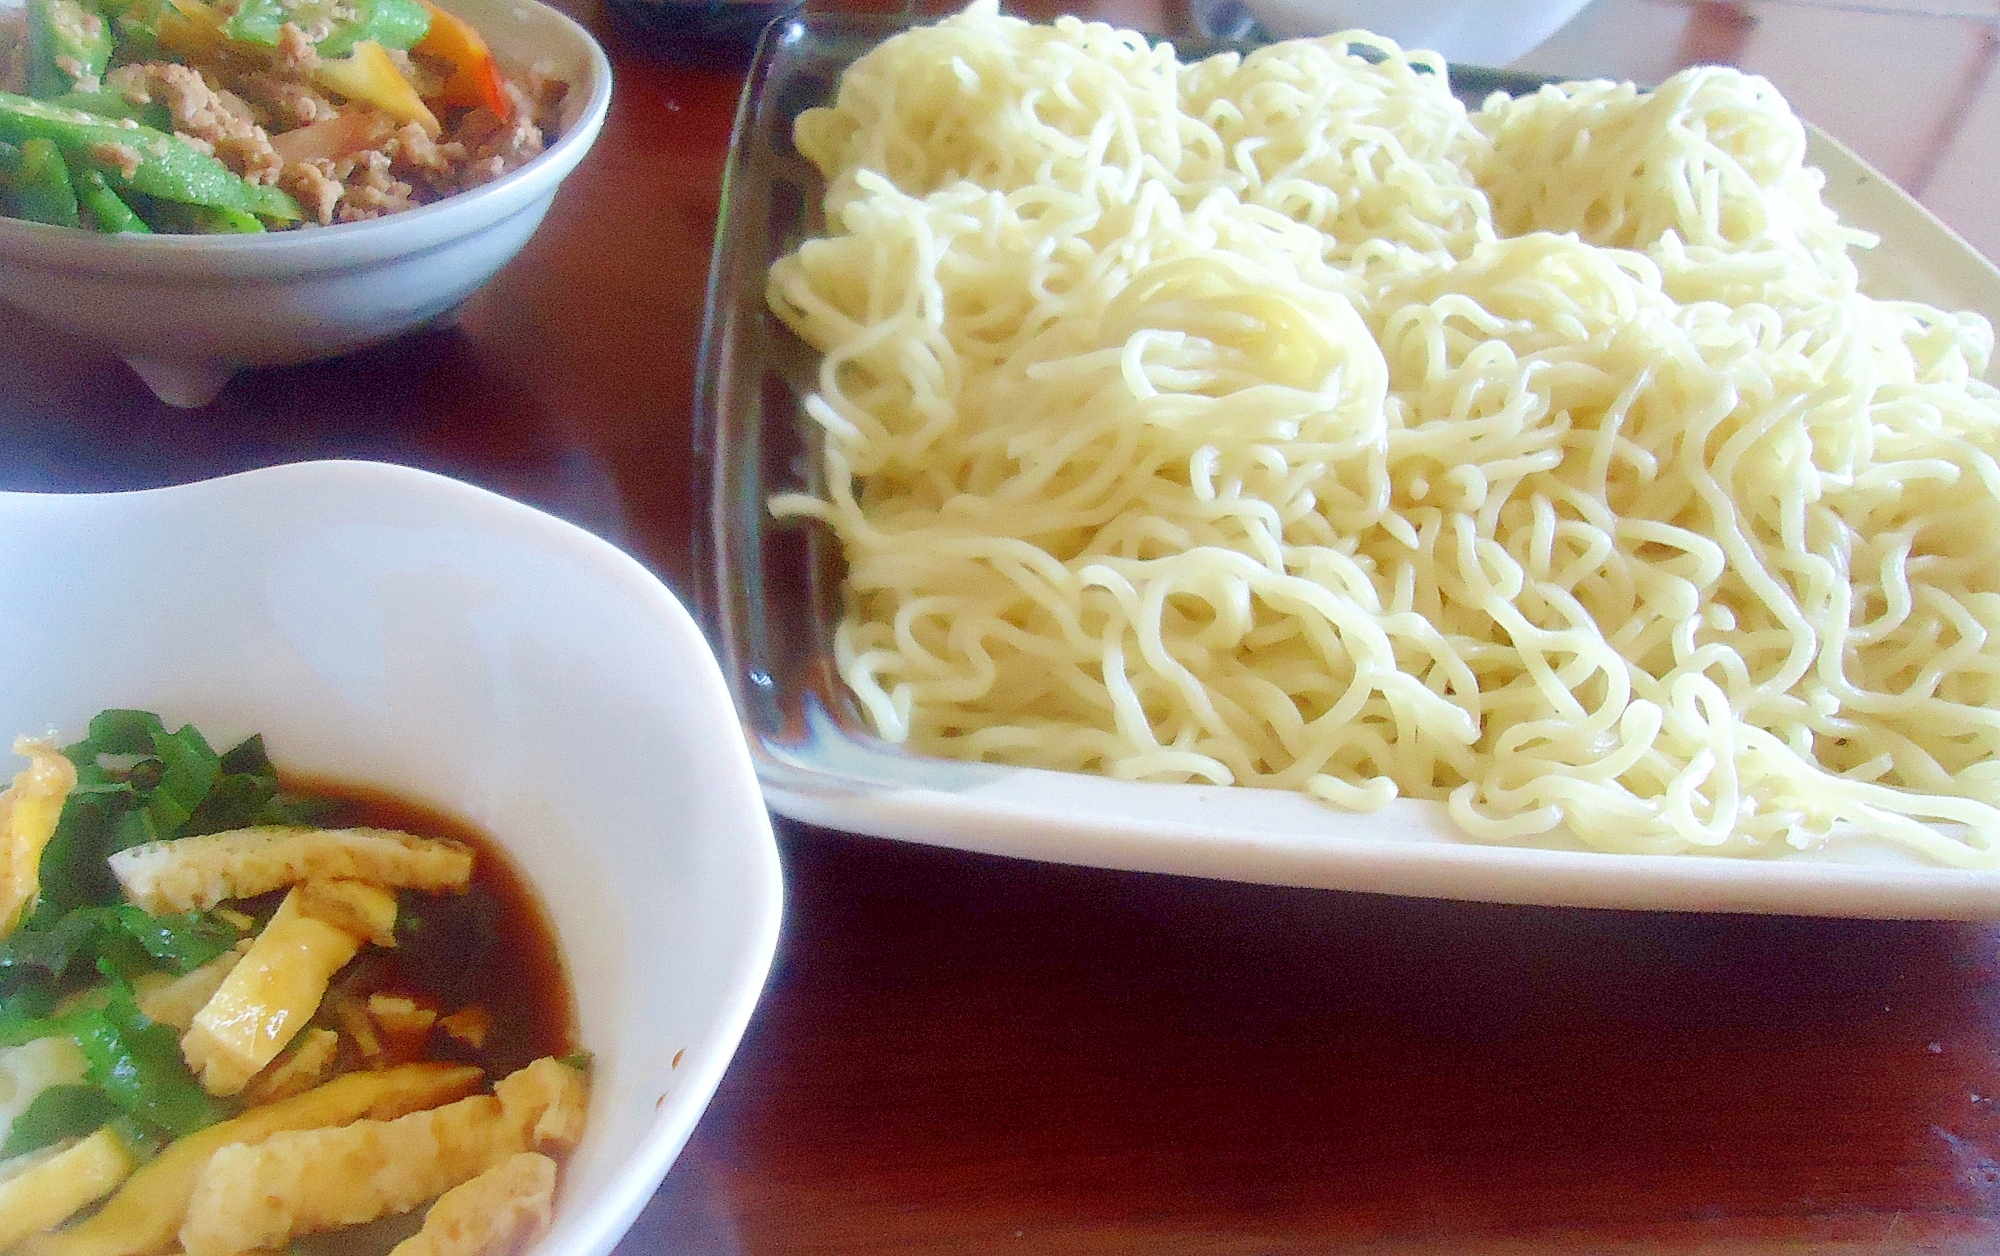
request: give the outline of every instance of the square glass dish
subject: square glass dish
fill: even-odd
[[[1956,919],[2000,918],[2000,872],[1936,868],[1868,836],[1842,837],[1815,851],[1762,858],[1597,853],[1574,847],[1493,847],[1463,838],[1439,804],[1403,799],[1372,815],[1340,812],[1302,795],[1250,788],[1132,783],[1081,774],[952,761],[908,753],[871,734],[833,664],[832,633],[841,609],[839,545],[819,525],[773,518],[766,504],[774,493],[817,488],[817,437],[800,406],[814,386],[817,355],[766,310],[765,279],[770,264],[822,229],[820,175],[792,146],[792,124],[802,110],[830,101],[845,67],[907,23],[902,17],[814,14],[781,20],[766,31],[747,80],[727,165],[697,386],[697,472],[708,511],[697,598],[731,685],[768,805],[795,820],[872,835],[1041,860],[1279,884],[1550,905]],[[1883,238],[1861,266],[1872,291],[2000,317],[2000,273],[1899,190],[1825,135],[1813,131],[1810,158],[1827,176],[1826,197],[1847,220]],[[1491,91],[1528,89],[1542,80],[1455,66],[1454,90],[1475,104]]]

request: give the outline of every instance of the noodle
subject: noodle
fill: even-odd
[[[1756,854],[1810,847],[1843,825],[1883,833],[1949,865],[2000,863],[2000,411],[1985,320],[1862,294],[1849,250],[1871,244],[1823,205],[1801,125],[1769,84],[1728,69],[1691,69],[1649,94],[1606,83],[1568,84],[1468,112],[1449,92],[1440,61],[1357,32],[1182,65],[1135,34],[1069,19],[1032,26],[982,4],[884,43],[847,70],[835,103],[798,119],[798,146],[826,174],[828,231],[772,267],[771,307],[824,357],[806,412],[823,430],[822,495],[787,494],[772,509],[825,521],[847,555],[846,613],[835,638],[840,671],[880,735],[926,753],[1111,775],[1302,790],[1344,808],[1376,808],[1398,795],[1442,800],[1473,839],[1524,842],[1561,829],[1600,850]]]

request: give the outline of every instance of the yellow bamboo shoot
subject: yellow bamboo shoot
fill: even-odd
[[[394,897],[378,887],[346,882],[294,887],[245,955],[195,1017],[181,1041],[183,1055],[206,1089],[217,1095],[235,1095],[281,1052],[314,1015],[333,975],[353,957],[367,936],[342,926],[370,917],[370,908],[359,906],[372,896],[385,900],[393,922]],[[320,907],[329,904],[339,908],[322,915]]]
[[[372,39],[355,43],[351,56],[323,62],[314,70],[314,80],[321,87],[355,102],[373,105],[399,122],[416,122],[433,138],[442,131],[437,119],[380,44]]]
[[[120,1185],[134,1170],[133,1158],[123,1142],[106,1127],[0,1183],[0,1250],[5,1250],[30,1235],[53,1228]]]
[[[56,828],[66,799],[76,782],[76,768],[51,742],[19,738],[13,744],[14,753],[27,757],[31,764],[15,776],[10,787],[0,794],[0,838],[4,838],[4,847],[0,847],[0,937],[11,932],[38,895],[40,857]]]
[[[344,1125],[358,1119],[388,1120],[462,1098],[476,1087],[482,1075],[478,1067],[428,1063],[346,1074],[303,1094],[260,1107],[180,1139],[137,1171],[96,1215],[59,1233],[33,1235],[22,1241],[17,1256],[151,1256],[173,1247],[198,1175],[219,1148],[234,1144],[257,1144],[282,1131]]]

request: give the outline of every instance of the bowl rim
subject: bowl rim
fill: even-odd
[[[561,1249],[535,1248],[564,1256],[603,1256],[613,1248],[657,1190],[711,1100],[739,1046],[769,980],[784,915],[783,872],[769,810],[764,806],[747,745],[734,718],[733,704],[705,632],[666,583],[626,551],[575,523],[504,495],[452,477],[408,465],[359,459],[323,459],[274,465],[165,486],[100,492],[0,491],[0,515],[14,507],[59,499],[66,505],[87,507],[92,500],[144,497],[200,500],[230,493],[253,482],[277,481],[353,500],[365,499],[364,488],[388,488],[407,499],[449,500],[507,530],[528,528],[555,544],[562,555],[639,603],[676,642],[699,646],[711,662],[712,705],[739,737],[720,788],[751,805],[752,830],[743,844],[750,888],[748,944],[728,955],[721,1008],[705,1033],[686,1042],[687,1071],[675,1070],[675,1084],[656,1108],[632,1149],[609,1170],[592,1208],[571,1218],[572,1229]]]
[[[608,115],[614,73],[601,43],[575,17],[540,0],[507,0],[508,12],[535,12],[567,35],[580,53],[586,94],[573,122],[542,153],[491,182],[394,215],[356,222],[244,235],[153,234],[112,235],[0,216],[0,258],[12,263],[106,274],[202,279],[244,278],[261,273],[292,276],[414,254],[481,230],[515,212],[539,195],[550,194],[587,154]]]

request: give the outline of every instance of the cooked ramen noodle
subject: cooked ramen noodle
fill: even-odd
[[[1724,68],[1689,69],[1653,91],[1588,81],[1462,108],[1437,57],[1356,32],[1183,64],[1135,34],[1073,20],[1029,25],[982,5],[888,41],[848,69],[834,103],[798,119],[798,146],[825,173],[827,230],[772,268],[770,304],[824,359],[806,411],[825,435],[817,492],[774,499],[773,510],[830,524],[847,559],[838,666],[876,731],[923,753],[1164,781],[1298,789],[1345,808],[1376,808],[1399,796],[1442,800],[1471,837],[1495,842],[1572,838],[1609,851],[1757,854],[1811,847],[1841,828],[1886,834],[1944,863],[1987,866],[2000,859],[2000,463],[2000,392],[1984,380],[1993,340],[1985,319],[1862,293],[1851,253],[1872,243],[1824,205],[1802,125],[1768,82]]]

